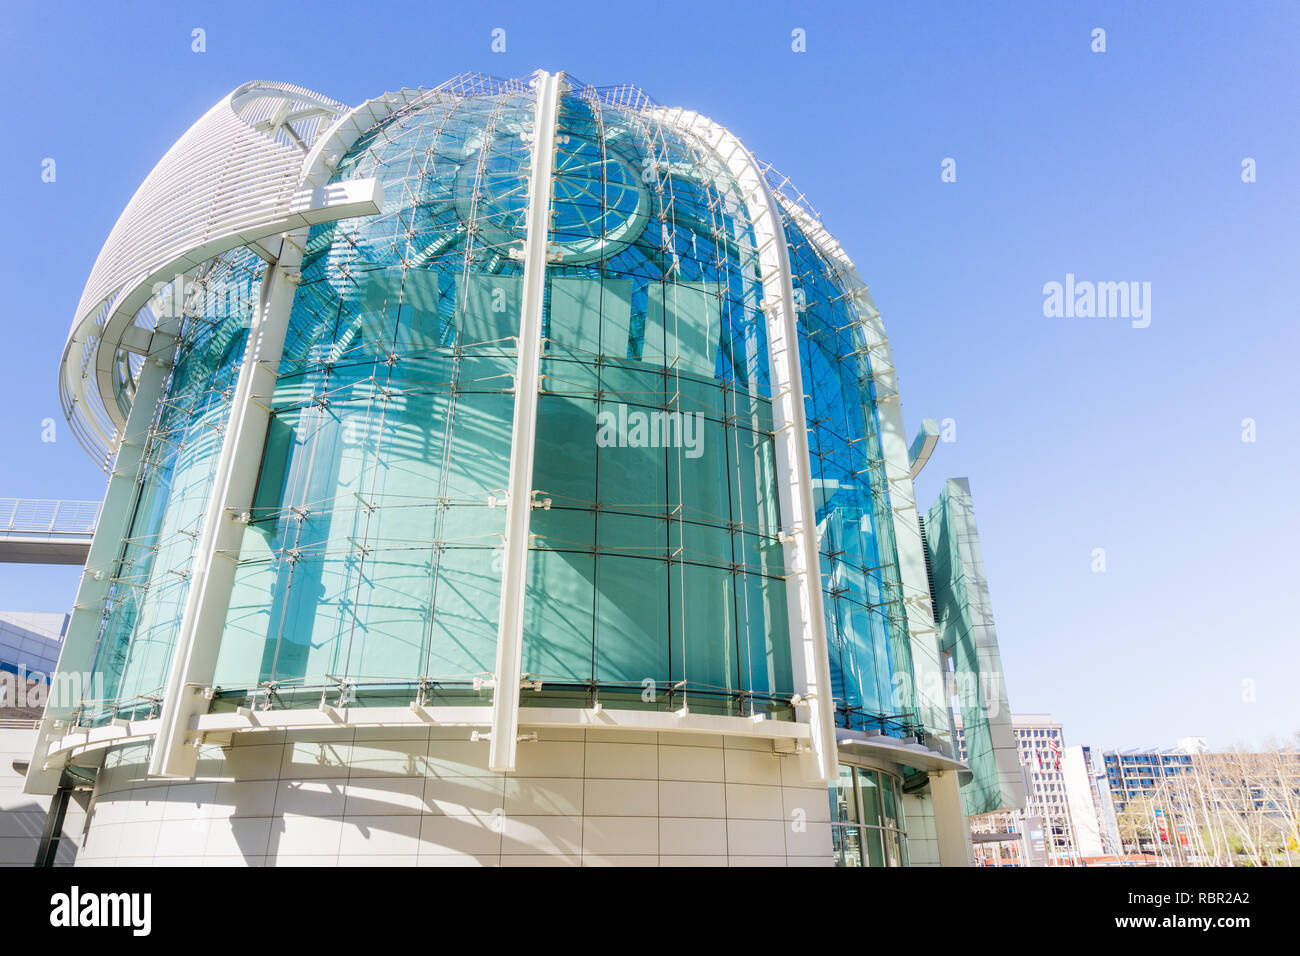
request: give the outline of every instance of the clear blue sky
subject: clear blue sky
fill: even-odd
[[[94,257],[125,202],[167,147],[220,96],[247,79],[289,80],[352,103],[404,85],[433,85],[464,70],[523,76],[542,66],[595,84],[636,83],[662,103],[695,108],[728,126],[805,190],[869,281],[894,346],[909,429],[928,416],[955,420],[957,441],[940,445],[917,490],[928,503],[946,475],[971,478],[1013,709],[1061,718],[1069,742],[1104,746],[1166,745],[1194,733],[1222,746],[1300,731],[1297,661],[1297,377],[1300,192],[1300,6],[1287,3],[903,3],[788,4],[658,0],[653,3],[227,3],[8,3],[0,27],[6,139],[0,158],[8,225],[0,234],[6,339],[0,390],[1,495],[100,498],[105,480],[75,443],[59,412],[55,377],[67,327]],[[1126,320],[1044,318],[1042,286],[1069,274],[1088,280],[1151,282],[1151,327],[1134,330]],[[75,594],[76,569],[0,566],[0,609],[65,610]],[[40,442],[42,418],[59,419],[58,442]],[[191,53],[192,28],[206,29],[207,53]],[[506,29],[506,53],[490,52],[490,31]],[[41,183],[43,158],[57,160],[57,182]],[[956,159],[957,182],[940,182],[941,161]],[[1256,159],[1258,182],[1242,183],[1243,158]],[[1242,442],[1242,419],[1256,419],[1257,442]],[[793,29],[806,30],[806,53],[791,52]],[[1092,572],[1093,548],[1105,548],[1107,571]],[[1106,53],[1091,51],[1095,27],[1106,29]]]

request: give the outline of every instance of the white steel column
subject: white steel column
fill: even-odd
[[[895,700],[899,710],[913,710],[927,731],[947,739],[950,725],[946,695],[946,677],[939,651],[912,477],[909,449],[901,409],[897,376],[888,339],[879,312],[855,266],[827,230],[796,203],[788,202],[786,208],[804,233],[826,257],[849,292],[858,313],[862,340],[875,388],[882,455],[891,504],[896,551],[913,669],[912,699]]]
[[[192,721],[209,709],[205,693],[214,673],[245,526],[239,517],[250,510],[270,417],[270,404],[281,358],[306,230],[286,241],[279,262],[267,268],[236,387],[201,532],[196,547],[179,634],[174,648],[156,742],[150,758],[150,775],[189,777],[195,773],[198,749],[187,745]]]
[[[960,783],[957,771],[949,771],[929,774],[929,780],[939,861],[941,867],[965,867],[973,864],[970,828],[960,796]]]
[[[784,524],[784,552],[793,676],[810,725],[815,780],[824,783],[836,776],[838,760],[821,580],[821,570],[797,326],[789,251],[776,200],[754,158],[730,132],[697,113],[675,109],[663,112],[665,119],[694,133],[720,157],[739,184],[757,241],[769,356],[774,421],[779,424],[774,441],[778,496]]]
[[[302,226],[285,234],[278,244],[278,260],[267,268],[250,337],[239,375],[202,530],[198,541],[181,626],[173,653],[159,729],[149,766],[149,774],[190,777],[197,766],[197,749],[188,745],[192,723],[209,709],[205,694],[214,673],[245,525],[238,519],[251,509],[270,417],[269,405],[274,389],[309,226]],[[381,213],[384,201],[382,184],[376,180],[358,180],[329,185],[332,168],[361,133],[419,95],[403,93],[369,101],[345,114],[313,146],[305,158],[299,186],[306,190],[308,206],[326,211],[310,222]]]
[[[55,676],[51,680],[50,695],[23,790],[30,794],[54,794],[62,774],[62,763],[46,770],[45,755],[50,743],[61,736],[52,724],[69,719],[81,703],[93,661],[94,644],[100,632],[108,592],[135,513],[141,463],[164,383],[171,371],[176,341],[171,335],[157,334],[138,376],[134,398],[122,434],[95,533],[77,593]]]
[[[523,285],[510,462],[506,509],[506,522],[490,742],[489,767],[495,771],[513,771],[516,764],[524,615],[540,366],[541,340],[556,131],[562,75],[538,71],[534,81],[535,108],[524,255]]]

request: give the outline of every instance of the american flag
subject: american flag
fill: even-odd
[[[1054,759],[1056,768],[1058,772],[1061,770],[1061,754],[1059,741],[1055,738],[1049,739],[1049,746],[1052,752]]]

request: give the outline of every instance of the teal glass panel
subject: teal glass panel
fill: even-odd
[[[880,789],[882,818],[883,826],[897,828],[901,825],[899,814],[899,801],[895,784],[892,778],[882,775]]]
[[[595,558],[593,554],[562,551],[535,550],[530,553],[525,611],[523,673],[539,676],[548,681],[570,682],[588,685],[592,680],[593,666],[595,587]]]
[[[718,287],[713,283],[666,282],[649,284],[643,348],[641,358],[645,362],[712,376],[715,367],[718,337],[720,333],[720,305]]]
[[[739,654],[737,642],[732,572],[725,568],[679,562],[674,564],[669,586],[671,619],[673,627],[670,680],[687,681],[688,687],[698,689],[713,699],[723,699],[739,691]]]
[[[425,653],[424,675],[435,675],[451,680],[490,675],[494,671],[501,573],[499,552],[489,548],[449,548],[440,553],[434,594],[432,636]]]
[[[616,363],[612,361],[601,370],[600,387],[607,404],[613,406],[621,404],[631,409],[652,410],[665,408],[676,390],[669,390],[667,378],[663,369],[643,366],[640,362]]]
[[[409,510],[386,514],[377,512],[366,530],[367,540],[382,541],[383,545],[365,553],[359,558],[348,649],[343,672],[361,681],[407,678],[420,673],[423,645],[430,625],[433,587],[434,557],[427,538],[404,537],[413,533],[407,522],[415,523]],[[389,531],[389,525],[397,525],[397,530]]]
[[[652,559],[658,562],[667,562],[670,557],[669,545],[672,522],[667,516],[653,517],[622,513],[602,511],[599,515],[597,538],[598,548],[601,554],[613,554]]]
[[[596,680],[602,683],[641,690],[647,680],[656,690],[656,700],[661,698],[668,679],[670,654],[669,610],[666,600],[670,566],[666,562],[641,558],[602,555],[596,561]]]
[[[745,531],[773,538],[779,530],[778,513],[778,493],[775,484],[774,448],[770,437],[743,426],[729,427],[726,431],[728,483],[731,499],[730,508],[733,519],[738,519]]]
[[[550,294],[548,334],[548,350],[550,354],[588,360],[597,355],[605,355],[617,359],[626,359],[630,340],[632,281],[615,279],[592,279],[580,277],[555,277],[549,283]]]
[[[538,498],[551,498],[552,507],[591,509],[596,501],[597,465],[597,402],[545,394],[538,399],[537,424],[537,447],[546,451],[535,457],[533,487]],[[545,512],[534,515],[534,525],[545,520]],[[584,545],[590,550],[592,539],[588,536]]]
[[[449,410],[453,423],[451,445],[446,461],[446,496],[453,499],[485,502],[492,496],[501,496],[507,484],[511,445],[510,426],[513,416],[513,394],[499,390],[503,384],[493,375],[473,383],[462,382],[462,391],[455,397],[454,409]],[[475,371],[486,372],[490,370],[480,365]],[[483,392],[469,389],[483,386]]]
[[[603,508],[630,514],[664,516],[667,512],[668,492],[665,449],[659,448],[623,445],[600,447],[597,454],[599,500]],[[642,409],[602,402],[600,412],[610,415],[615,423],[623,416],[632,412],[642,413]]]
[[[270,662],[265,660],[267,648],[276,646],[276,635],[283,621],[283,608],[277,606],[277,584],[281,570],[279,557],[273,545],[273,529],[254,525],[244,535],[214,679],[216,687],[238,687],[245,684],[249,675],[256,675],[258,679],[270,674]]]
[[[662,435],[673,435],[674,439],[664,442],[668,447],[667,464],[668,500],[671,507],[678,509],[683,520],[726,528],[732,521],[730,493],[731,470],[729,458],[734,459],[734,452],[729,456],[728,430],[721,422],[692,413],[676,414],[668,413],[659,419],[651,418],[652,429]]]
[[[406,271],[402,279],[402,301],[394,349],[396,354],[407,356],[426,354],[444,343],[445,330],[442,316],[448,307],[444,305],[439,273],[416,269]]]
[[[788,633],[785,579],[752,574],[736,574],[734,580],[738,620],[741,685],[760,695],[779,697],[788,683],[791,650]],[[763,706],[757,705],[756,710],[765,710]]]
[[[517,276],[493,275],[470,275],[465,278],[464,286],[457,299],[457,324],[460,344],[502,343],[519,335],[521,310],[522,278]]]

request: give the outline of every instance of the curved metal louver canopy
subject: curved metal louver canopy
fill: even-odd
[[[365,190],[340,190],[340,195],[326,198],[301,189],[304,159],[315,142],[350,108],[305,88],[283,83],[249,82],[232,91],[195,123],[161,159],[131,199],[105,242],[88,279],[67,340],[60,375],[60,401],[78,439],[104,469],[109,467],[125,414],[116,397],[119,390],[130,387],[130,365],[123,357],[148,352],[154,332],[164,331],[145,307],[154,295],[155,283],[170,281],[231,248],[248,245],[260,250],[257,241],[298,226],[344,217],[348,210],[342,200],[364,199]],[[375,211],[372,203],[362,202],[353,215]],[[332,214],[321,214],[320,207],[333,204]]]

